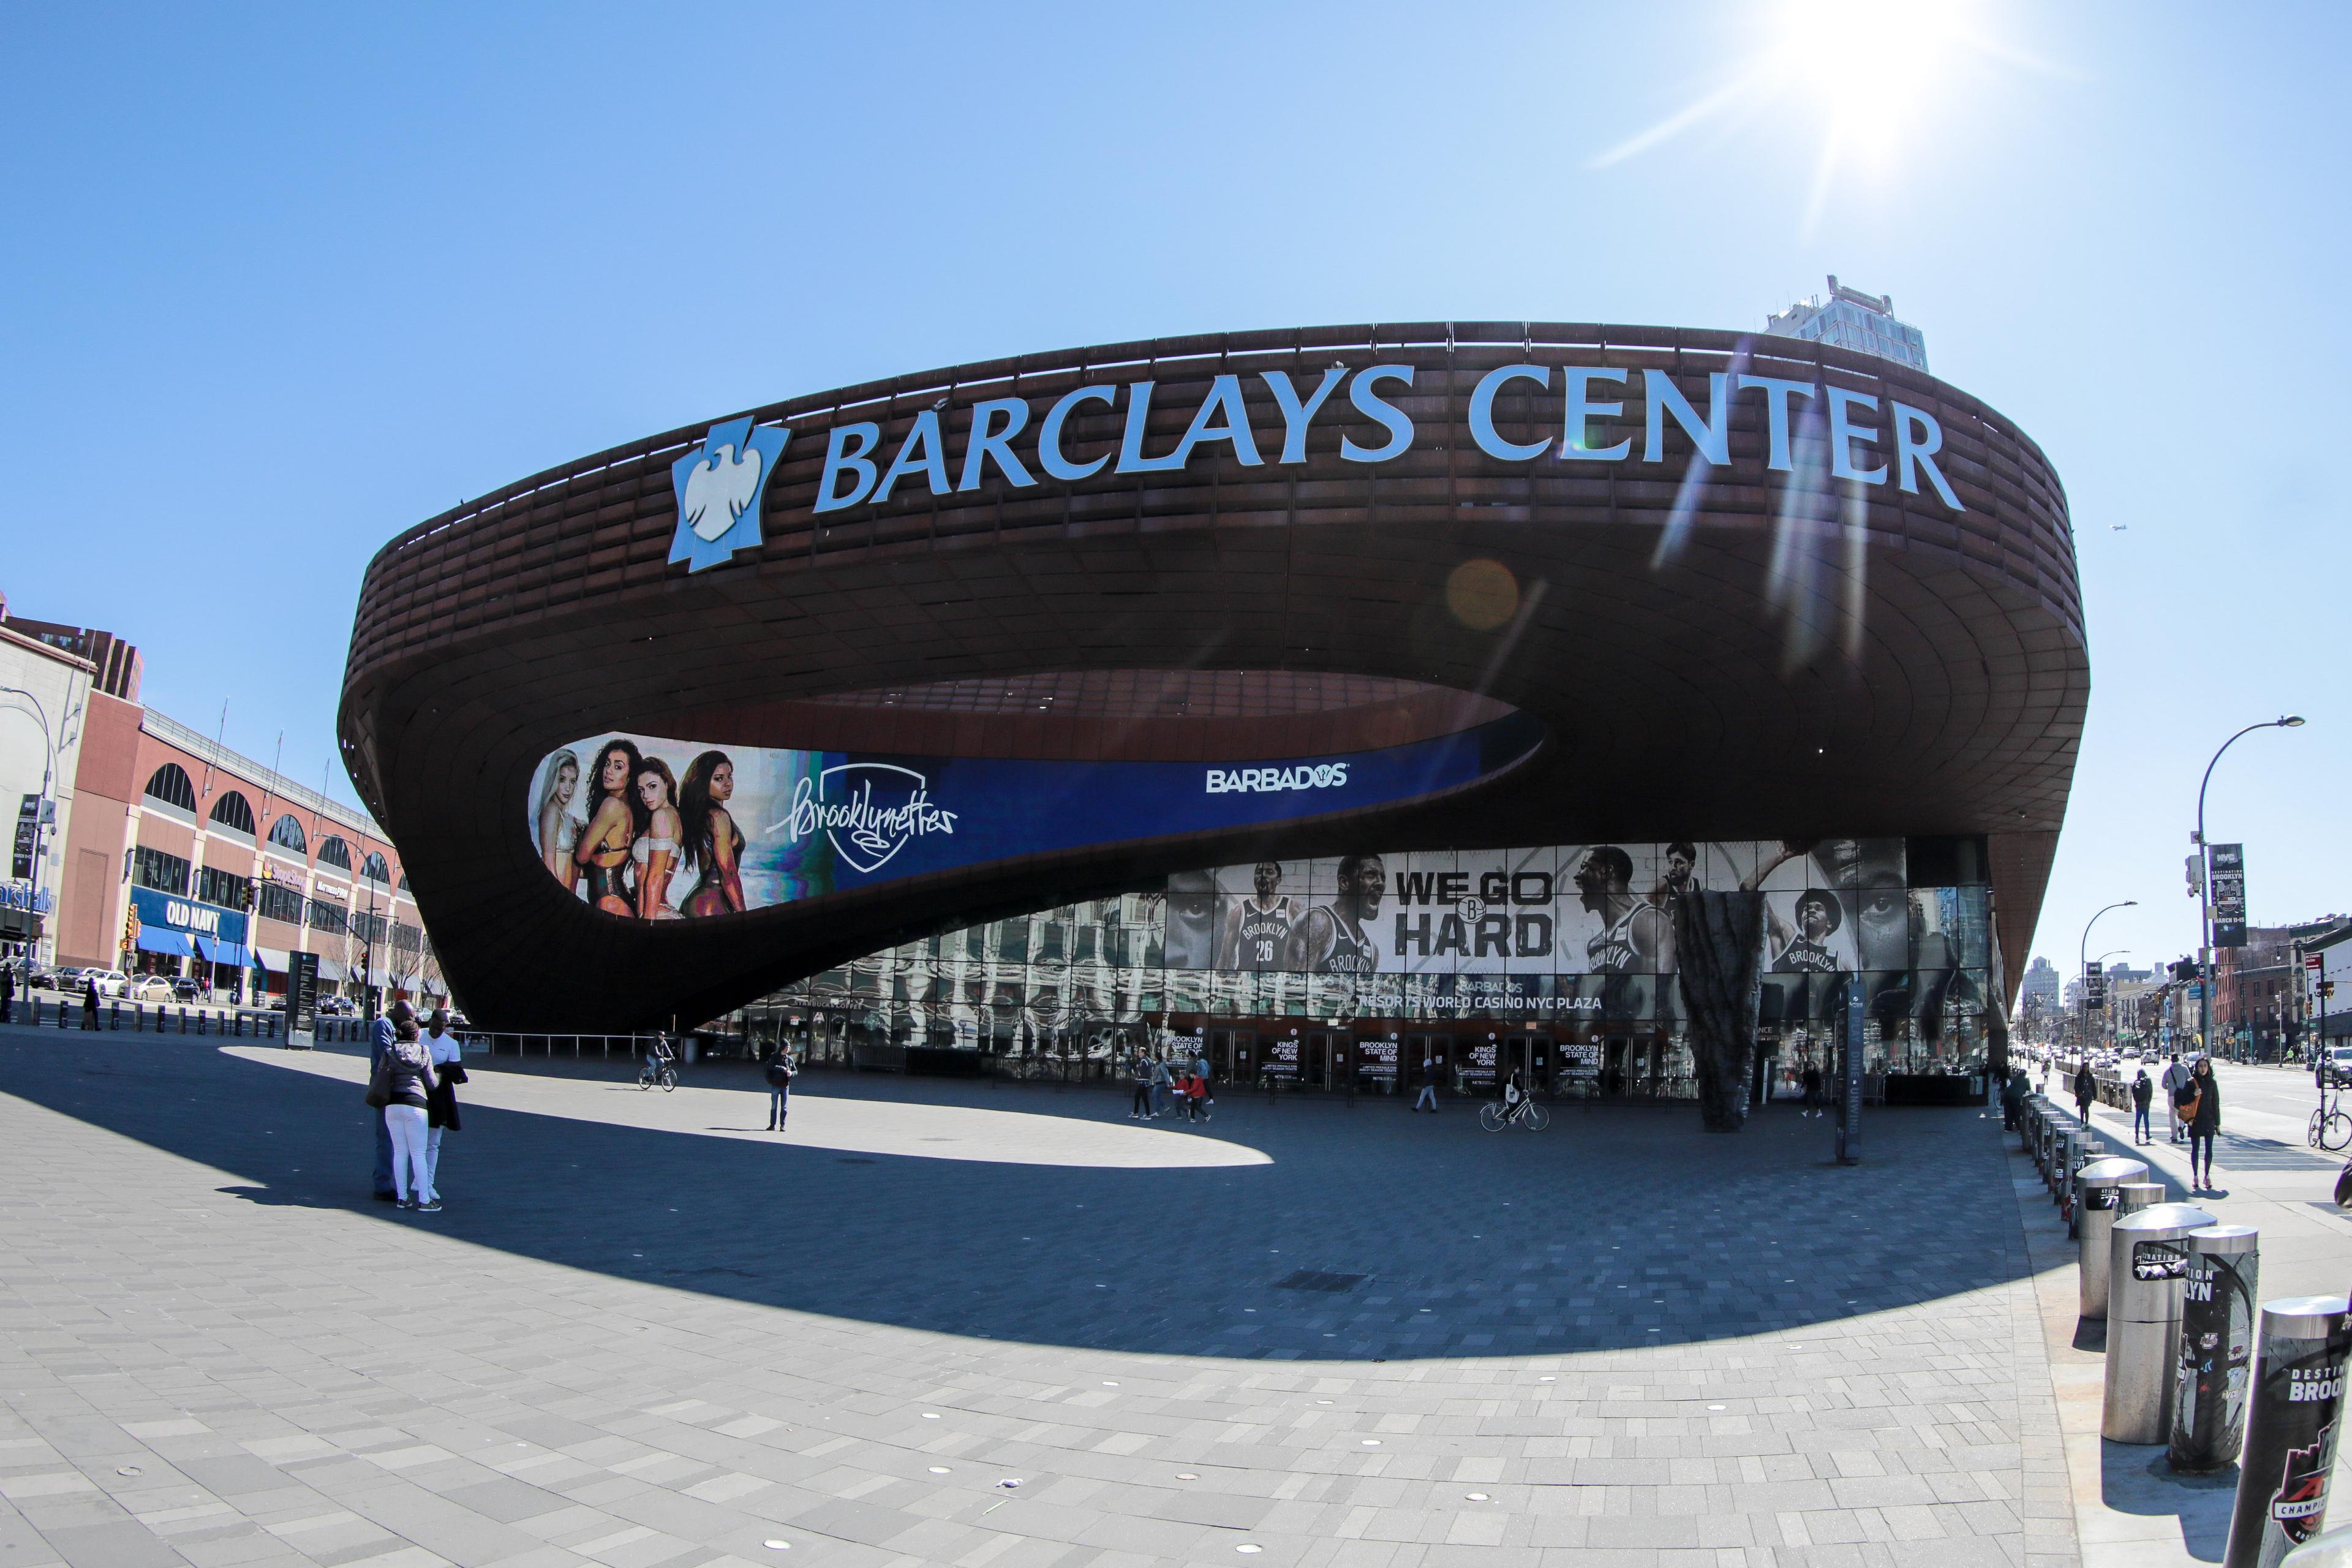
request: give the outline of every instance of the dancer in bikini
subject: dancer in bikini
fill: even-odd
[[[683,918],[668,902],[668,889],[679,859],[681,827],[679,813],[676,805],[677,784],[667,763],[658,758],[646,758],[640,763],[636,777],[636,795],[644,811],[645,829],[632,843],[629,854],[636,868],[636,916],[646,921]]]
[[[727,808],[735,786],[732,761],[722,752],[708,751],[694,759],[680,784],[678,803],[682,821],[684,868],[698,874],[698,881],[684,901],[684,913],[698,918],[745,910],[740,862],[747,841]]]
[[[635,790],[635,781],[644,759],[633,742],[616,738],[600,749],[593,773],[597,800],[586,831],[581,834],[573,850],[574,862],[582,868],[583,896],[596,909],[619,916],[635,915],[637,908],[627,879],[631,844],[645,833],[650,818]]]

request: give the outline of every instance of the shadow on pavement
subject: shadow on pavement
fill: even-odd
[[[864,1154],[633,1128],[470,1105],[441,1157],[442,1215],[407,1215],[370,1199],[371,1117],[353,1085],[222,1054],[221,1043],[0,1029],[0,1090],[237,1178],[215,1188],[259,1205],[337,1209],[580,1269],[781,1308],[962,1335],[1176,1354],[1353,1360],[1534,1354],[1652,1346],[1819,1325],[2005,1283],[2029,1268],[1998,1127],[1971,1110],[1872,1112],[1858,1169],[1825,1165],[1826,1125],[1773,1110],[1736,1138],[1702,1134],[1695,1112],[1563,1109],[1544,1134],[1484,1134],[1470,1113],[1408,1116],[1395,1100],[1282,1104],[1229,1095],[1212,1130],[1271,1155],[1269,1165],[1131,1170]],[[794,1099],[842,1095],[1123,1121],[1125,1099],[1099,1090],[839,1078],[807,1075]],[[742,1072],[747,1123],[765,1121],[756,1077]]]

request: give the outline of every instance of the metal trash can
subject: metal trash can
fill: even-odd
[[[2186,1204],[2158,1204],[2115,1220],[2111,1230],[2110,1284],[2101,1436],[2109,1440],[2126,1444],[2158,1445],[2168,1443],[2172,1424],[2179,1325],[2189,1232],[2216,1224],[2210,1213]]]
[[[2334,1465],[2347,1355],[2352,1345],[2345,1296],[2287,1298],[2263,1303],[2247,1427],[2223,1568],[2277,1568],[2291,1549],[2311,1541],[2324,1527],[2329,1481]]]
[[[2245,1226],[2218,1225],[2193,1231],[2188,1238],[2189,1258],[2183,1292],[2174,1414],[2168,1458],[2176,1470],[2202,1473],[2234,1463],[2241,1449],[2253,1345],[2259,1260],[2257,1230]]]
[[[2144,1184],[2149,1168],[2142,1162],[2124,1157],[2107,1157],[2090,1162],[2077,1172],[2079,1264],[2078,1270],[2079,1315],[2085,1319],[2103,1319],[2106,1316],[2109,1289],[2110,1231],[2120,1212],[2121,1189],[2127,1184]]]
[[[2063,1205],[2072,1171],[2077,1163],[2074,1152],[2077,1131],[2070,1117],[2053,1127],[2051,1163],[2044,1176],[2054,1204]]]
[[[2167,1190],[2160,1183],[2131,1183],[2118,1187],[2118,1205],[2110,1221],[2110,1225],[2126,1215],[2168,1201]],[[2112,1275],[2109,1288],[2112,1300]],[[2110,1271],[2113,1266],[2110,1255]]]

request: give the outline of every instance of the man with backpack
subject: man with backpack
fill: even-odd
[[[2190,1077],[2189,1069],[2182,1063],[2179,1053],[2176,1050],[2171,1055],[2169,1062],[2159,1079],[2160,1087],[2164,1089],[2170,1127],[2170,1142],[2177,1144],[2182,1141],[2182,1125],[2177,1110],[2179,1091]]]
[[[772,1131],[784,1131],[791,1084],[795,1075],[790,1048],[780,1044],[770,1058],[764,1070],[764,1078],[770,1090],[771,1121],[767,1130]]]
[[[2131,1089],[2134,1110],[2134,1141],[2136,1144],[2151,1142],[2150,1115],[2154,1086],[2144,1065],[2137,1069]]]

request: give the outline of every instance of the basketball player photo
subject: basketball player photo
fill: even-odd
[[[1318,973],[1370,973],[1378,968],[1379,948],[1370,923],[1377,919],[1386,889],[1386,870],[1381,858],[1376,855],[1349,855],[1339,860],[1337,894],[1327,903],[1314,907],[1290,929],[1284,968]]]
[[[1224,899],[1223,943],[1218,968],[1256,973],[1283,969],[1290,932],[1301,911],[1283,891],[1284,868],[1276,861],[1260,861],[1253,868],[1253,894]]]

